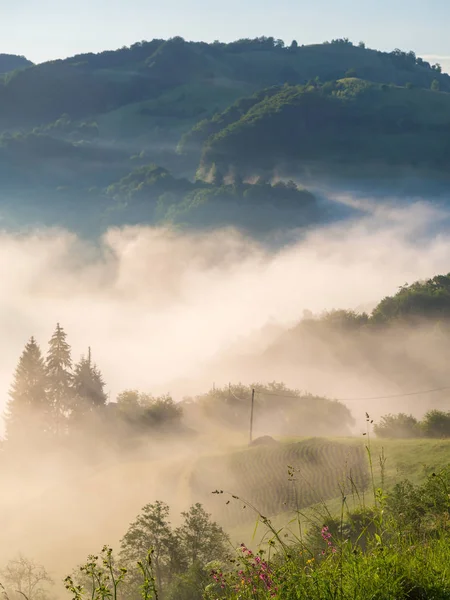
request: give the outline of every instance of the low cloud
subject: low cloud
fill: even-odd
[[[286,249],[272,251],[234,231],[225,230],[202,234],[178,233],[146,227],[115,229],[108,232],[97,246],[84,242],[65,230],[49,230],[21,236],[4,233],[0,236],[0,272],[3,288],[0,304],[0,403],[4,409],[14,368],[24,345],[31,334],[37,338],[44,349],[57,321],[66,328],[76,359],[92,345],[94,358],[103,372],[112,400],[123,388],[132,387],[154,392],[173,391],[177,397],[212,384],[208,369],[209,363],[220,364],[220,357],[238,342],[258,333],[269,324],[285,328],[295,323],[306,309],[318,312],[335,308],[353,308],[372,305],[385,295],[395,293],[400,285],[449,270],[450,234],[430,232],[430,228],[446,214],[424,202],[401,208],[364,199],[366,214],[357,220],[312,230]],[[220,375],[224,384],[234,375],[226,370]],[[185,388],[174,385],[175,381],[184,381]]]

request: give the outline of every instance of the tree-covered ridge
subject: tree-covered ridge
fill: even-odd
[[[227,226],[235,226],[255,234],[267,232],[285,227],[304,227],[316,221],[320,214],[314,195],[298,186],[293,182],[279,182],[272,184],[262,178],[254,183],[245,183],[237,177],[225,179],[218,169],[213,167],[210,174],[210,182],[199,180],[192,182],[186,179],[175,178],[166,169],[153,165],[139,167],[121,180],[107,188],[107,194],[117,202],[115,210],[111,209],[115,219],[121,219],[126,214],[136,214],[141,221],[144,215],[147,222],[200,229]]]
[[[313,161],[336,164],[379,164],[445,169],[450,160],[450,146],[448,140],[450,125],[450,95],[431,90],[384,85],[353,78],[323,83],[313,81],[301,86],[284,86],[275,94],[270,90],[264,98],[251,104],[245,113],[234,112],[234,120],[216,117],[214,122],[223,122],[223,127],[219,131],[209,124],[210,136],[205,140],[200,173],[206,173],[210,165],[215,163],[224,169],[240,167],[244,172],[259,168],[272,169],[283,161]],[[202,131],[209,129],[203,124]]]
[[[334,378],[338,367],[339,377],[358,377],[365,389],[368,382],[374,382],[375,387],[380,386],[378,394],[365,391],[360,392],[363,397],[382,396],[404,392],[422,392],[414,399],[424,412],[432,408],[448,411],[446,392],[428,394],[427,390],[439,390],[449,385],[448,362],[450,355],[450,273],[401,287],[396,294],[382,299],[370,313],[341,309],[335,309],[316,315],[306,310],[302,319],[291,329],[281,334],[265,352],[264,357],[269,365],[277,361],[282,364],[315,369]],[[403,411],[410,410],[405,404],[408,399],[399,398]],[[390,410],[385,405],[390,401],[382,399],[383,411]]]
[[[6,226],[19,224],[60,225],[96,236],[111,225],[138,223],[168,223],[181,227],[236,226],[258,232],[312,223],[315,203],[310,195],[289,185],[249,187],[245,177],[267,176],[276,166],[289,175],[299,164],[314,165],[342,174],[345,166],[363,176],[366,166],[379,174],[385,164],[394,170],[405,167],[437,170],[445,176],[449,160],[450,76],[407,51],[379,52],[344,39],[305,47],[294,40],[289,46],[271,37],[239,40],[230,44],[190,42],[177,38],[137,43],[128,48],[52,61],[6,74],[0,82],[0,199]],[[136,168],[146,169],[153,162],[169,172],[149,182],[148,173],[136,172]],[[193,182],[196,174],[209,185]]]
[[[33,66],[33,63],[27,59],[23,56],[8,54],[0,53],[0,75],[9,73],[15,70]]]
[[[280,86],[272,86],[274,87],[259,91],[249,97],[240,98],[234,103],[222,112],[216,113],[209,119],[204,119],[199,122],[190,130],[183,135],[178,146],[179,153],[188,153],[194,151],[199,151],[204,142],[210,137],[215,135],[228,126],[237,121],[242,117],[255,105],[259,103],[263,100],[276,94],[281,90]]]
[[[436,319],[448,319],[450,316],[450,273],[446,275],[438,275],[426,281],[417,281],[410,285],[403,285],[394,296],[389,296],[385,298],[377,305],[372,314],[372,319],[376,322],[387,322],[397,319],[431,318]]]
[[[91,139],[78,140],[81,131],[96,132],[96,123],[85,123],[78,126],[66,119],[61,119],[47,127],[25,134],[3,134],[0,138],[0,192],[4,197],[2,205],[4,212],[21,213],[26,220],[35,214],[39,222],[84,230],[97,235],[112,225],[135,224],[160,224],[193,228],[232,226],[241,227],[253,233],[278,229],[287,226],[301,227],[311,224],[319,217],[319,209],[314,195],[291,182],[272,184],[262,178],[254,183],[244,182],[237,176],[225,178],[218,168],[211,168],[209,182],[200,180],[192,181],[184,177],[176,177],[165,168],[148,162],[147,153],[132,154],[119,147],[102,145]],[[61,131],[71,132],[67,138]]]
[[[299,327],[305,326],[323,326],[335,330],[348,331],[399,323],[414,324],[421,320],[431,320],[446,323],[450,317],[450,273],[445,275],[438,275],[430,279],[403,285],[394,295],[383,298],[375,307],[370,314],[357,312],[352,310],[335,309],[316,316],[309,314],[299,323]]]
[[[168,89],[188,83],[200,82],[205,85],[205,111],[215,108],[207,105],[208,97],[207,89],[225,82],[240,82],[241,91],[251,85],[256,89],[286,82],[299,84],[317,76],[324,80],[343,78],[348,71],[355,72],[360,77],[375,81],[404,85],[408,82],[421,87],[429,88],[433,79],[437,79],[442,89],[450,89],[450,77],[442,73],[439,65],[432,66],[413,54],[396,50],[390,53],[380,52],[351,44],[348,40],[335,40],[334,43],[302,46],[295,41],[287,48],[282,41],[269,37],[239,40],[230,44],[220,43],[187,42],[178,36],[168,40],[155,40],[142,42],[115,51],[81,54],[67,59],[48,62],[11,74],[0,88],[0,110],[5,127],[56,120],[64,112],[76,118],[110,111],[118,107],[156,97]]]

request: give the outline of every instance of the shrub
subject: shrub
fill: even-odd
[[[430,410],[425,416],[421,424],[425,436],[432,438],[445,438],[450,437],[450,412],[444,412],[436,410]]]
[[[411,415],[407,415],[403,413],[400,413],[396,415],[391,414],[383,416],[378,424],[374,425],[374,431],[377,436],[381,438],[412,438],[419,437],[421,433],[419,423],[416,418]]]

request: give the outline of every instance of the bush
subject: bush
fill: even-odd
[[[448,519],[450,504],[449,496],[450,482],[450,470],[448,468],[439,473],[432,473],[427,479],[423,485],[415,486],[408,480],[398,483],[389,495],[387,503],[388,512],[399,530],[404,534],[408,532],[424,535],[450,528]]]
[[[378,424],[374,425],[374,431],[378,438],[413,438],[421,436],[421,431],[419,423],[416,418],[411,415],[407,415],[403,413],[400,413],[396,415],[391,414],[383,416]]]
[[[444,412],[436,410],[432,410],[426,414],[421,424],[425,436],[432,438],[445,438],[450,437],[450,412]]]

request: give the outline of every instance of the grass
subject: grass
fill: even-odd
[[[329,502],[294,513],[290,522],[265,518],[260,512],[257,517],[264,530],[262,537],[253,537],[252,544],[258,543],[259,550],[256,555],[244,544],[240,545],[243,555],[238,558],[239,572],[215,571],[215,580],[221,584],[221,595],[213,585],[208,599],[247,600],[261,600],[266,599],[291,600],[304,598],[309,600],[344,599],[373,600],[428,599],[443,600],[450,597],[450,441],[419,440],[375,442],[369,441],[366,448],[369,465],[375,466],[379,457],[379,468],[371,468],[371,481],[367,495],[358,490],[349,497],[343,488],[340,496]],[[404,461],[400,472],[408,472],[422,483],[394,491],[393,486],[400,483],[398,469],[394,466],[399,459]],[[386,444],[391,448],[391,467],[387,467]],[[244,531],[234,533],[242,539]]]
[[[276,519],[269,519],[256,508],[254,514],[264,531],[264,543],[258,548],[251,549],[243,542],[229,560],[212,562],[189,571],[177,579],[176,595],[164,593],[164,598],[191,600],[448,600],[450,595],[450,446],[448,441],[419,440],[376,442],[368,440],[365,448],[370,475],[366,493],[354,485],[349,495],[343,487],[340,496],[328,503],[323,503],[315,516],[313,507],[296,511],[291,530],[279,525]],[[347,449],[360,447],[360,440],[304,440],[299,443],[288,442],[275,447],[281,456],[291,455],[295,447],[301,459],[311,458],[318,447],[337,449],[339,444]],[[103,564],[85,565],[100,577],[96,599],[118,598],[111,552],[107,548]],[[163,598],[155,583],[150,552],[147,563],[141,561],[140,566],[143,578],[142,597],[146,600]],[[421,481],[419,485],[408,484],[405,488],[393,489],[393,484],[401,482],[397,466],[400,461],[406,464],[402,469]],[[236,464],[242,464],[244,456],[261,459],[270,448],[253,448],[235,453]],[[80,600],[86,595],[69,577],[65,584],[75,600]],[[433,462],[437,466],[443,463],[444,468],[424,475]],[[288,477],[295,478],[297,471],[291,467]],[[120,583],[127,585],[126,569]],[[416,463],[421,456],[422,470],[417,468]],[[239,535],[242,541],[243,531],[241,527]]]
[[[373,480],[376,487],[382,487],[389,492],[397,482],[407,479],[416,485],[421,484],[431,473],[439,471],[450,464],[450,440],[414,439],[410,440],[378,439],[370,439],[371,454],[374,462]],[[284,505],[282,511],[269,514],[275,527],[284,530],[290,538],[298,529],[298,518],[300,518],[302,527],[306,528],[310,522],[323,520],[325,514],[338,515],[342,507],[342,488],[338,490],[339,483],[334,487],[335,495],[326,496],[323,488],[321,500],[301,508],[301,515],[290,507]],[[248,544],[260,543],[267,537],[265,531],[259,527],[255,529],[254,514],[248,511],[247,519],[242,521],[239,525],[228,527],[229,534],[234,542],[244,542]],[[346,502],[349,509],[354,510],[362,503],[371,502],[371,488],[358,489],[359,495],[348,493]],[[263,475],[266,479],[265,493],[270,498],[272,494],[272,480],[269,470],[263,468]],[[365,443],[359,438],[338,438],[338,441],[359,447]],[[284,444],[289,445],[295,440],[285,437]],[[383,475],[381,471],[380,460],[383,456]],[[306,485],[313,485],[312,479]],[[365,451],[365,461],[367,461],[367,451]],[[293,463],[298,464],[298,456]],[[286,471],[285,488],[287,480],[287,469]]]
[[[193,493],[204,495],[216,488],[230,490],[256,504],[269,516],[291,511],[297,501],[302,508],[311,505],[320,500],[331,500],[339,495],[350,474],[360,488],[364,488],[369,476],[367,457],[364,438],[307,438],[299,440],[288,439],[274,446],[247,448],[217,456],[203,457],[192,467],[191,486]],[[425,439],[411,440],[381,440],[375,439],[371,441],[373,454],[377,462],[382,453],[385,457],[384,484],[388,490],[397,480],[407,478],[414,483],[419,483],[431,472],[445,466],[450,460],[450,441]],[[289,480],[288,465],[295,469],[297,482],[296,487],[297,499],[294,498],[293,485]],[[376,463],[374,475],[377,486],[382,484]]]
[[[131,139],[135,142],[155,141],[155,134],[169,134],[172,141],[177,142],[183,133],[191,128],[201,119],[211,115],[216,110],[223,110],[237,99],[243,96],[250,95],[255,91],[254,87],[243,82],[233,82],[229,80],[224,79],[208,82],[198,82],[187,85],[181,85],[164,92],[156,98],[126,105],[122,107],[96,117],[102,138],[115,139]],[[173,111],[173,116],[158,116],[158,110]]]

